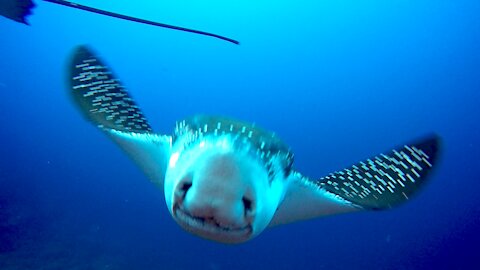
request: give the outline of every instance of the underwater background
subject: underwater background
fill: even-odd
[[[183,1],[139,0],[85,1],[77,3],[150,20],[222,34],[241,41],[239,46],[213,38],[119,20],[38,1],[28,26],[0,18],[0,269],[387,269],[479,269],[480,215],[480,105],[480,2],[475,0],[413,1],[298,0],[294,1],[187,0]],[[253,122],[278,134],[295,152],[295,168],[311,177],[316,178],[434,132],[442,137],[442,155],[427,187],[408,203],[388,211],[358,213],[317,219],[271,228],[246,244],[226,245],[204,240],[183,231],[171,218],[166,208],[162,192],[155,188],[122,151],[82,117],[67,95],[67,65],[74,46],[89,44],[113,70],[133,96],[157,132],[171,133],[176,121],[198,113],[227,116]]]

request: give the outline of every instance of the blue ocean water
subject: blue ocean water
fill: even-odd
[[[239,46],[207,37],[118,20],[37,1],[30,27],[0,17],[0,269],[478,269],[478,243],[480,239],[480,196],[480,125],[480,2],[471,0],[445,1],[310,1],[184,1],[180,3],[161,1],[115,1],[85,0],[78,3],[156,21],[218,33],[239,40]],[[67,95],[67,63],[74,47],[80,44],[89,44],[112,67],[141,107],[157,132],[170,133],[176,121],[198,113],[224,115],[253,122],[278,134],[294,150],[297,169],[312,177],[320,177],[381,152],[433,132],[442,137],[442,156],[428,186],[416,197],[406,204],[388,211],[341,215],[285,225],[268,230],[250,242],[239,245],[225,245],[204,240],[184,232],[168,215],[163,196],[119,149],[100,132],[82,118]]]

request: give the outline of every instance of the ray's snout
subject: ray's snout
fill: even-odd
[[[255,204],[251,195],[246,192],[239,194],[238,190],[233,190],[228,187],[228,181],[222,180],[223,184],[211,180],[194,182],[192,177],[186,177],[178,183],[175,189],[173,212],[181,211],[182,213],[200,221],[209,223],[224,229],[241,229],[247,227],[253,222],[255,210]]]
[[[224,243],[241,243],[253,238],[266,228],[277,206],[271,207],[263,191],[268,187],[268,180],[266,171],[262,163],[257,159],[250,156],[249,152],[235,152],[224,139],[211,142],[203,141],[179,157],[175,165],[169,167],[165,183],[165,190],[168,206],[174,220],[184,229],[198,236],[211,240]]]

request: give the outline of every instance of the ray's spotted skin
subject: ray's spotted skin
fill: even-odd
[[[185,230],[204,238],[225,243],[239,243],[247,241],[258,235],[268,227],[318,217],[365,210],[388,209],[409,200],[425,183],[438,155],[439,139],[434,135],[366,160],[316,180],[304,176],[293,168],[293,153],[274,133],[261,129],[253,124],[222,117],[199,115],[178,122],[172,135],[155,134],[145,116],[107,66],[87,47],[81,46],[75,50],[69,73],[70,85],[70,94],[84,116],[121,147],[151,180],[164,191],[166,203],[173,218]]]

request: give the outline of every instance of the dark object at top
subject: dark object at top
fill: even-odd
[[[59,0],[44,0],[44,1],[61,5],[86,11],[108,16],[131,21],[146,24],[182,31],[198,34],[209,36],[221,39],[239,45],[238,41],[222,36],[202,31],[155,22],[150,21],[128,16],[81,5],[67,1]],[[30,0],[0,0],[0,14],[8,18],[18,22],[28,24],[25,17],[31,14],[31,9],[36,5]]]
[[[10,19],[21,23],[28,24],[26,17],[32,13],[31,10],[35,5],[31,0],[0,0],[0,15]]]

